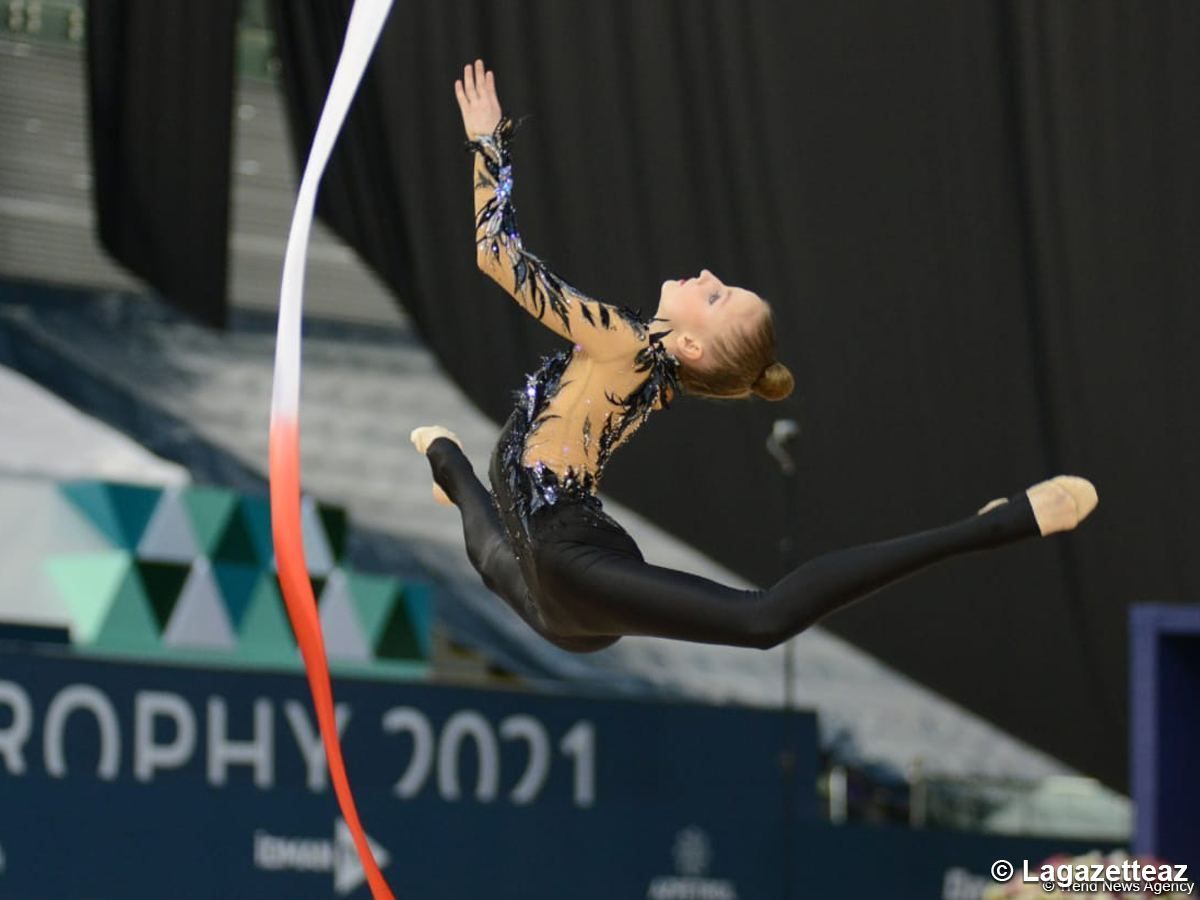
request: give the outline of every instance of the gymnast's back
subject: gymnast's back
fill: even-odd
[[[523,308],[572,345],[544,359],[516,394],[516,407],[504,429],[492,459],[491,476],[494,492],[507,521],[527,531],[530,518],[542,508],[573,501],[600,510],[596,492],[610,455],[644,423],[652,411],[666,407],[678,392],[678,363],[661,345],[662,332],[629,307],[603,303],[573,288],[523,246],[512,201],[513,182],[510,143],[515,125],[510,117],[503,116],[492,135],[475,135],[464,145],[474,156],[475,235],[478,265]]]

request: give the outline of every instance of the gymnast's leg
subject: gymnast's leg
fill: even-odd
[[[569,636],[549,632],[543,624],[524,579],[488,490],[477,478],[469,461],[458,445],[451,440],[434,438],[428,445],[426,452],[436,482],[460,511],[468,557],[488,588],[507,603],[533,630],[564,650],[580,653],[594,652],[615,643],[616,637],[590,635]]]
[[[468,557],[488,588],[504,599],[525,618],[527,588],[489,492],[476,476],[470,462],[457,443],[446,437],[438,437],[429,442],[426,453],[434,479],[460,512]]]
[[[585,634],[644,635],[765,649],[781,643],[830,613],[942,560],[1048,533],[1038,517],[1048,518],[1043,494],[1036,514],[1028,494],[1023,492],[986,511],[943,526],[896,538],[834,551],[805,562],[766,590],[738,590],[689,573],[659,567],[582,542],[560,542],[550,545],[537,559],[542,582]],[[1095,506],[1095,501],[1064,495],[1061,503],[1073,503],[1069,525],[1055,524],[1053,531],[1072,527]]]

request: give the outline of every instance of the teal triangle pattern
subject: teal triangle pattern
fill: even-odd
[[[347,533],[347,516],[344,508],[322,504],[318,504],[318,515],[326,536],[333,562],[337,563],[342,561],[345,553]]]
[[[274,557],[274,551],[269,498],[259,496],[243,495],[240,499],[240,505],[243,518],[256,551],[257,558],[264,567],[269,567]]]
[[[172,647],[231,653],[240,660],[294,666],[301,661],[277,577],[269,497],[245,495],[219,487],[195,486],[160,488],[96,481],[63,482],[59,488],[74,509],[114,547],[112,552],[63,555],[46,558],[45,569],[71,614],[74,642],[117,652],[169,651]],[[346,561],[349,523],[344,509],[302,496],[302,530],[309,577],[331,658],[353,665],[427,662],[431,652],[432,606],[430,584],[401,582],[393,576],[353,572]]]
[[[87,519],[100,533],[116,547],[122,547],[121,527],[108,495],[101,483],[94,481],[74,481],[60,484],[60,491]]]
[[[403,586],[402,595],[398,603],[403,603],[420,649],[420,658],[428,658],[431,652],[431,640],[433,613],[432,590],[428,584],[409,582]]]
[[[238,655],[256,661],[271,663],[293,662],[299,659],[299,653],[276,578],[272,573],[264,572],[259,578],[238,631]]]
[[[132,556],[124,551],[50,556],[45,562],[45,570],[61,596],[71,617],[73,638],[76,643],[90,644],[96,639],[118,591],[131,564]]]
[[[182,487],[172,486],[162,490],[157,506],[138,545],[137,556],[142,559],[190,564],[199,553],[189,515],[183,506]]]
[[[162,490],[143,486],[94,481],[73,481],[60,484],[60,490],[114,546],[129,550],[136,548],[159,501]]]
[[[212,568],[224,605],[235,628],[239,625],[250,603],[253,592],[257,586],[261,570],[257,564],[249,564],[212,560]]]
[[[423,658],[421,642],[415,630],[413,621],[409,617],[406,604],[402,602],[396,602],[374,646],[376,658],[392,660],[417,660]]]
[[[221,599],[220,592],[208,560],[202,557],[195,562],[181,591],[179,600],[163,634],[163,644],[172,647],[225,651],[233,650],[236,644],[232,623]]]
[[[93,644],[98,648],[125,651],[152,651],[160,648],[159,632],[136,567],[130,566],[127,570],[107,615]]]
[[[322,522],[318,513],[316,500],[310,495],[303,495],[301,499],[301,530],[306,562],[310,574],[325,577],[334,568],[335,562]]]
[[[242,503],[237,503],[231,511],[223,529],[209,555],[214,560],[255,565],[259,563],[259,554],[251,535],[250,528],[244,517]]]
[[[378,641],[398,596],[399,586],[397,579],[390,577],[383,577],[350,571],[347,574],[347,585],[356,608],[363,632],[367,640],[373,645]]]
[[[343,660],[359,662],[370,662],[372,654],[364,635],[358,614],[350,595],[346,577],[342,569],[335,569],[330,575],[326,588],[321,594],[320,621],[328,656],[332,660]]]
[[[228,520],[236,505],[236,495],[231,491],[220,488],[204,486],[190,486],[183,491],[183,504],[189,515],[200,553],[206,555],[211,553],[225,530]]]
[[[191,567],[187,564],[142,560],[138,560],[136,564],[150,609],[160,632],[165,628],[176,606],[183,586],[187,579]]]
[[[162,489],[129,484],[105,483],[105,487],[117,520],[123,548],[133,550],[137,547],[160,500],[162,493]]]

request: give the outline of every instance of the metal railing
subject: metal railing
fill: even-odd
[[[1028,780],[978,777],[959,777],[925,774],[919,764],[903,777],[881,767],[833,764],[827,767],[817,786],[829,820],[836,824],[851,822],[941,828],[1023,836],[1128,841],[1132,832],[1132,805],[1129,798],[1107,788],[1089,777],[1059,776]]]

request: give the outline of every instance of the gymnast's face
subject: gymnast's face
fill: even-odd
[[[656,317],[664,319],[671,332],[663,341],[667,349],[679,359],[694,363],[702,363],[706,346],[710,346],[715,339],[732,331],[749,328],[766,312],[766,305],[760,296],[749,290],[726,284],[705,268],[698,276],[663,282]]]

